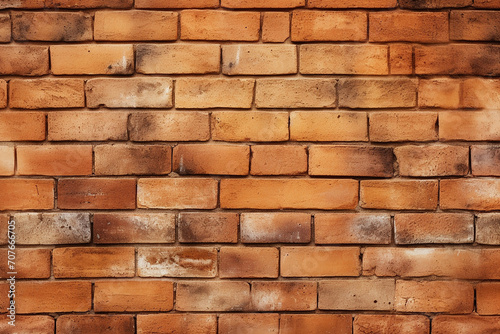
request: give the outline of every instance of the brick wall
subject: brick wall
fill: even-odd
[[[500,0],[67,0],[0,0],[0,208],[1,278],[8,278],[7,222],[16,221],[16,328],[7,324],[8,282],[0,282],[0,333],[73,334],[77,333],[316,334],[487,334],[500,332],[500,45]]]

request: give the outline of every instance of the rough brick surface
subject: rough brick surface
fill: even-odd
[[[391,333],[391,332],[405,334],[427,334],[430,330],[430,322],[427,317],[419,315],[359,315],[355,317],[353,324],[354,334],[370,333],[374,334]]]
[[[0,75],[14,75],[37,76],[48,74],[49,70],[49,49],[45,46],[15,45],[2,46],[0,52],[0,56],[2,60],[0,67]]]
[[[10,107],[15,108],[29,109],[48,108],[72,108],[85,106],[84,85],[83,80],[75,79],[35,79],[31,80],[12,80],[10,83]]]
[[[241,237],[242,242],[247,243],[308,243],[311,239],[311,215],[304,213],[242,213],[240,225]]]
[[[181,243],[236,243],[238,239],[238,231],[239,215],[235,213],[199,213],[189,212],[187,213],[180,213],[178,221],[178,238]]]
[[[458,316],[440,315],[433,320],[432,327],[433,333],[440,334],[449,334],[453,333],[466,334],[464,333],[476,334],[494,332],[500,329],[499,323],[500,317],[496,317],[464,316]]]
[[[262,278],[277,278],[279,270],[279,252],[277,248],[269,247],[242,248],[236,247],[224,247],[220,249],[220,262],[219,269],[221,278],[253,278],[257,277]]]
[[[307,150],[305,146],[299,145],[271,145],[261,146],[255,145],[251,147],[251,168],[250,173],[253,175],[291,175],[304,174],[307,172],[308,166]]]
[[[487,244],[496,245],[500,244],[500,215],[494,213],[492,214],[482,214],[478,215],[476,222],[476,241],[481,244]]]
[[[224,334],[239,334],[244,329],[245,332],[251,334],[267,334],[278,333],[279,329],[280,318],[278,314],[268,314],[248,313],[246,314],[222,314],[219,318],[219,333]]]
[[[223,73],[229,75],[269,75],[292,74],[297,72],[297,48],[293,45],[279,45],[275,46],[267,45],[226,45],[222,47],[222,57],[223,61],[222,68]]]
[[[98,334],[103,334],[110,331],[106,330],[111,327],[114,331],[126,334],[131,334],[135,333],[135,329],[134,318],[130,315],[64,315],[57,319],[56,331],[63,334],[78,333],[90,332]]]
[[[15,167],[15,152],[14,147],[4,146],[0,146],[0,175],[5,176],[14,175]]]
[[[54,208],[54,180],[50,179],[28,179],[24,178],[8,179],[2,178],[0,181],[0,210],[45,210]]]
[[[250,308],[250,287],[249,283],[236,281],[192,281],[177,283],[176,300],[176,310],[181,311],[209,311],[213,312],[230,311],[244,311]]]
[[[302,332],[305,332],[313,334],[348,334],[352,333],[352,320],[350,315],[319,314],[282,314],[280,321],[282,334],[290,334]]]
[[[369,114],[369,122],[370,140],[377,142],[397,142],[414,141],[419,142],[436,141],[438,138],[438,114],[433,112],[378,112]]]
[[[252,308],[258,311],[300,311],[315,310],[317,306],[317,283],[310,281],[256,281],[252,283],[252,290],[251,294],[252,300]]]
[[[137,333],[142,334],[151,333],[157,331],[175,334],[185,333],[183,332],[206,334],[214,334],[217,330],[217,316],[209,314],[194,314],[185,313],[181,314],[141,314],[137,316]]]

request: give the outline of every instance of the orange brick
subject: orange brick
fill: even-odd
[[[139,179],[137,188],[138,208],[155,208],[188,209],[213,209],[217,207],[218,187],[218,180],[207,178],[146,178]],[[171,194],[166,197],[165,194]]]
[[[141,314],[137,315],[137,334],[147,334],[157,332],[162,332],[174,334],[190,333],[209,334],[215,334],[217,331],[217,316],[208,314],[194,314],[185,313],[181,314]]]
[[[485,211],[500,210],[500,180],[496,179],[448,179],[440,181],[440,207],[445,210],[448,209],[459,209]],[[462,194],[461,196],[457,196],[457,194]]]
[[[134,317],[131,315],[62,315],[57,319],[56,328],[57,332],[63,334],[85,333],[104,334],[109,333],[110,328],[118,333],[127,334],[135,334],[135,326]]]
[[[397,6],[397,0],[308,0],[307,7],[318,8],[393,8]]]
[[[15,278],[49,278],[51,275],[51,249],[21,248],[15,248]],[[0,278],[6,279],[12,277],[8,272],[14,271],[9,268],[8,255],[12,255],[7,248],[4,248],[0,250],[0,255],[4,260],[0,265]],[[16,239],[19,234],[16,225]]]
[[[309,243],[311,239],[311,215],[306,213],[269,213],[242,213],[240,226],[241,240],[245,243]]]
[[[228,75],[263,75],[292,74],[297,73],[297,47],[294,45],[253,45],[249,44],[245,45],[222,45],[222,73]]]
[[[0,58],[2,61],[0,64],[0,75],[12,75],[35,76],[45,75],[49,73],[49,50],[47,46],[23,45],[4,45],[0,50]]]
[[[426,316],[418,315],[371,315],[359,314],[361,315],[356,315],[353,324],[354,330],[353,334],[361,334],[365,333],[376,334],[389,333],[412,334],[428,334],[430,331],[430,321]]]
[[[219,268],[220,272],[219,276],[222,278],[277,278],[279,271],[279,252],[277,248],[271,247],[222,247],[220,250],[220,263]]]
[[[210,311],[215,312],[238,311],[244,311],[249,309],[250,303],[250,284],[246,282],[234,281],[185,281],[177,283],[176,300],[176,311],[190,311],[201,312]]]
[[[394,156],[391,148],[368,146],[311,146],[309,149],[309,175],[355,176],[386,177],[391,177],[394,172]]]
[[[133,277],[135,274],[135,249],[132,247],[72,247],[66,248],[56,248],[53,252],[53,266],[54,277],[59,278],[94,277]]]
[[[315,215],[315,243],[320,244],[389,244],[391,241],[391,234],[392,230],[391,223],[391,217],[386,214],[370,214],[348,213],[339,213],[335,214],[329,213],[319,213]]]
[[[35,146],[31,145],[29,146],[17,146],[17,173],[20,175],[88,175],[92,174],[92,145],[51,145]]]
[[[28,8],[32,9],[39,8],[43,8],[46,2],[52,0],[26,0],[21,2],[21,1],[17,2],[17,1],[2,2],[0,5],[0,9],[11,8]]]
[[[354,209],[358,203],[358,182],[354,180],[321,179],[222,179],[220,187],[220,208],[286,209]]]
[[[323,44],[308,44],[300,46],[300,72],[304,74],[350,74],[381,75],[388,74],[388,47],[381,45],[345,45]]]
[[[15,318],[15,328],[17,332],[22,333],[54,334],[55,330],[55,322],[53,317],[49,316],[21,316],[17,315]],[[12,328],[8,321],[4,321],[0,323],[0,332],[4,333],[8,333]]]
[[[254,313],[252,314],[248,313],[246,314],[220,314],[219,319],[219,327],[218,333],[223,334],[240,334],[243,329],[246,334],[269,334],[278,333],[280,325],[280,316],[277,314],[264,314]]]
[[[363,310],[386,311],[390,311],[394,309],[395,282],[391,279],[380,279],[374,280],[366,279],[350,280],[342,279],[331,281],[320,281],[318,292],[318,308],[324,310]]]
[[[191,111],[187,113],[185,112],[148,112],[142,111],[130,114],[130,139],[134,141],[207,141],[210,137],[210,122],[208,113]]]
[[[95,283],[94,292],[94,310],[97,312],[132,312],[155,311],[163,312],[172,310],[173,306],[174,292],[173,282],[159,281],[149,281],[99,281]]]
[[[496,24],[500,19],[500,13],[487,11],[452,11],[450,15],[450,39],[455,40],[482,41],[500,41],[500,28]]]
[[[456,140],[479,141],[496,141],[500,140],[500,113],[496,110],[494,111],[479,111],[447,112],[440,112],[439,117],[439,136],[441,140],[446,141]]]
[[[368,123],[367,114],[362,112],[346,112],[316,111],[312,112],[306,111],[299,111],[290,113],[290,139],[293,141],[368,141]]]
[[[135,11],[98,11],[95,13],[94,26],[94,39],[100,41],[133,41],[137,40],[144,41],[152,41],[177,40],[178,13],[172,12],[145,11],[137,10]]]
[[[466,282],[440,281],[407,281],[399,280],[396,282],[395,305],[395,310],[401,312],[438,312],[459,314],[472,312],[474,307],[474,288],[470,283]]]
[[[133,0],[87,0],[83,2],[79,0],[45,0],[45,7],[54,8],[66,8],[70,9],[81,8],[131,8],[133,5]]]
[[[250,151],[249,146],[243,145],[203,144],[205,145],[189,144],[178,144],[173,151],[173,170],[181,175],[190,174],[212,174],[235,175],[247,175],[249,170]]]
[[[238,231],[239,215],[236,213],[222,212],[200,213],[193,212],[189,213],[181,212],[179,216],[177,228],[178,228],[178,238],[180,243],[236,243],[238,240]]]
[[[15,165],[15,158],[14,147],[8,146],[2,146],[4,145],[0,146],[0,175],[5,176],[7,176],[14,175]]]
[[[460,106],[460,99],[461,85],[460,81],[453,79],[449,79],[434,79],[420,80],[418,88],[418,105],[421,107],[439,108],[452,109],[458,109]]]
[[[481,8],[500,8],[500,1],[498,0],[475,0],[474,3],[474,7]],[[470,3],[470,0],[469,1]]]
[[[439,315],[433,319],[432,326],[432,334],[470,334],[493,333],[496,331],[500,330],[500,317],[483,317],[471,315],[457,316]],[[477,4],[478,0],[476,0]]]
[[[341,79],[338,86],[339,96],[339,106],[350,108],[385,108],[408,107],[412,107],[416,106],[417,94],[417,88],[416,81],[409,79],[362,79],[357,78],[355,79]]]
[[[399,0],[399,4],[401,8],[414,9],[434,9],[452,7],[466,7],[471,5],[473,1],[471,0],[425,0],[421,1],[407,0]],[[480,1],[484,1],[482,0],[475,0],[475,2]]]
[[[434,112],[378,112],[369,114],[369,123],[370,141],[379,142],[421,141],[419,142],[432,141],[436,141],[438,138],[437,128],[438,114]]]
[[[94,243],[102,244],[129,243],[173,243],[175,240],[175,213],[139,213],[135,214],[127,213],[95,213],[93,216],[93,239]]]
[[[389,51],[389,70],[390,74],[397,75],[408,75],[413,73],[413,49],[411,45],[403,44],[391,44]]]
[[[147,44],[136,45],[136,65],[138,73],[151,74],[196,74],[219,73],[221,56],[220,45],[206,44],[169,44],[165,45]]]
[[[257,142],[262,141],[266,142],[275,141],[284,141],[288,140],[288,113],[284,112],[269,112],[265,111],[261,112],[251,111],[253,112],[241,111],[216,111],[212,113],[212,139],[220,141],[250,141]]]
[[[262,42],[285,42],[290,36],[290,14],[287,12],[264,12],[262,15]]]
[[[251,148],[252,152],[251,171],[251,175],[290,175],[303,174],[307,173],[307,147],[299,145],[252,145]]]
[[[481,214],[477,216],[476,223],[476,242],[481,244],[500,245],[500,216],[497,214]]]
[[[188,8],[215,8],[219,7],[219,0],[135,0],[135,8],[183,8],[181,9]]]
[[[291,28],[291,38],[293,42],[316,41],[364,41],[367,37],[367,14],[362,12],[338,11],[323,11],[297,10],[293,12]]]
[[[0,179],[0,210],[45,210],[54,208],[54,180],[50,179],[23,179],[18,178],[14,179]]]
[[[119,175],[152,174],[154,175],[167,174],[171,172],[171,147],[162,145],[125,145],[117,144],[115,145],[99,145],[94,147],[95,171],[95,175]],[[120,161],[119,165],[116,161]]]
[[[11,40],[11,18],[9,14],[5,13],[0,15],[0,42],[10,42]],[[3,6],[1,5],[0,5],[1,8]]]
[[[478,313],[482,315],[496,315],[500,314],[500,282],[485,282],[483,283],[479,283],[476,288],[477,310]]]
[[[67,111],[63,112],[54,112],[48,113],[48,140],[53,141],[95,141],[118,140],[127,140],[127,124],[128,114],[123,112],[113,112],[107,111],[103,112],[99,111],[93,112],[86,111],[82,112],[74,112]]]
[[[12,18],[12,36],[14,40],[21,41],[88,41],[93,39],[92,30],[92,15],[81,12],[68,13],[70,12],[14,12]]]
[[[301,7],[305,6],[306,0],[274,0],[270,1],[266,0],[221,0],[221,6],[228,8],[288,8]]]
[[[3,80],[0,80],[0,108],[4,108],[7,107],[8,96],[8,92],[7,85],[8,87],[7,81]]]
[[[451,243],[472,243],[474,240],[474,218],[471,214],[449,213],[410,213],[406,214],[396,214],[394,222],[395,226],[395,240],[396,244]]]
[[[322,314],[283,314],[280,319],[281,331],[282,334],[294,334],[298,333],[321,334],[352,334],[352,315]]]
[[[181,12],[180,25],[181,23],[181,40],[213,40],[236,41],[258,41],[260,33],[260,12],[238,12],[222,11],[200,10],[185,10]]]
[[[498,92],[500,89],[500,80],[493,79],[471,78],[469,79],[465,79],[462,84],[462,107],[467,108],[496,109],[500,109],[500,99]]]
[[[84,81],[79,79],[47,79],[17,80],[15,79],[10,81],[10,108],[32,109],[47,108],[64,108],[85,107],[84,85]]]
[[[252,308],[257,311],[308,311],[315,310],[317,305],[317,283],[312,281],[256,281],[252,283],[251,298],[252,296]]]

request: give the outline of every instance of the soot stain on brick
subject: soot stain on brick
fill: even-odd
[[[455,166],[454,166],[458,173],[459,172],[461,174],[467,174],[469,169],[467,164],[461,163],[457,163],[459,164],[455,164]]]
[[[471,59],[469,64],[471,69],[473,73],[469,74],[476,74],[490,76],[500,74],[500,66],[498,60],[500,57],[500,47],[498,48],[483,48],[479,49],[482,50],[481,55],[475,58]]]
[[[143,66],[147,59],[149,61],[150,56],[156,54],[155,50],[155,46],[151,45],[138,45],[136,49],[136,63],[137,67]]]
[[[61,35],[59,36],[58,41],[75,41],[82,40],[85,36],[87,28],[91,28],[90,17],[86,15],[84,16],[78,16],[73,20],[61,20],[60,24],[64,24],[64,28],[61,32]]]

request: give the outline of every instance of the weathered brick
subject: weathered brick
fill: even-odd
[[[0,210],[45,210],[54,208],[54,180],[50,179],[27,179],[21,178],[9,179],[0,179]]]
[[[94,39],[100,41],[133,41],[137,40],[144,41],[155,41],[176,40],[178,35],[177,29],[178,21],[178,13],[172,12],[144,11],[137,10],[135,11],[98,11],[95,13],[94,26]]]
[[[462,99],[461,101],[462,107],[467,108],[494,109],[500,109],[500,96],[497,94],[500,89],[500,81],[499,79],[467,78],[462,83]]]
[[[0,214],[0,245],[6,245],[8,241],[8,223],[10,219],[11,218],[9,214]]]
[[[213,40],[236,41],[258,41],[260,33],[260,12],[241,12],[221,11],[199,10],[185,10],[181,12],[180,26],[181,25],[181,40]]]
[[[115,145],[99,145],[94,147],[95,171],[96,175],[131,175],[151,174],[156,175],[167,174],[171,172],[171,147],[162,145],[125,145],[117,144]],[[116,161],[120,161],[119,165]]]
[[[45,75],[49,73],[49,48],[46,46],[24,45],[3,45],[0,49],[0,59],[3,59],[0,63],[0,75],[12,75],[35,76]]]
[[[222,179],[220,187],[220,204],[221,208],[244,208],[267,209],[283,209],[287,208],[296,209],[353,209],[357,206],[358,200],[358,182],[354,180],[325,179]]]
[[[269,334],[278,333],[280,325],[280,316],[277,314],[271,314],[247,313],[245,314],[221,314],[219,317],[219,325],[218,333],[223,334],[239,334],[243,331],[247,334]]]
[[[277,278],[279,271],[279,252],[277,248],[269,247],[247,247],[243,248],[239,247],[222,247],[220,250],[220,261],[219,268],[220,272],[219,276],[222,278]]]
[[[222,72],[227,75],[267,75],[290,74],[297,73],[297,47],[294,45],[222,45]]]
[[[496,110],[494,111],[476,111],[446,112],[444,111],[439,113],[439,136],[441,140],[446,141],[456,140],[479,141],[496,141],[500,140],[500,113]]]
[[[10,42],[11,40],[11,18],[9,14],[7,13],[3,13],[5,14],[0,14],[0,41],[1,43],[6,42]],[[1,3],[0,7],[2,7]]]
[[[246,282],[232,281],[185,281],[177,283],[176,300],[176,311],[190,311],[201,312],[210,311],[214,312],[237,311],[244,311],[249,309],[250,305],[250,284]]]
[[[481,244],[500,245],[500,215],[495,213],[491,214],[481,214],[477,216],[476,223],[476,242]]]
[[[175,213],[95,213],[93,217],[93,241],[98,244],[131,243],[173,243],[175,240]]]
[[[405,44],[391,44],[389,48],[389,73],[393,75],[408,75],[413,73],[413,49],[411,45]]]
[[[461,84],[459,80],[446,78],[444,79],[438,78],[440,79],[428,79],[419,81],[418,92],[418,105],[421,107],[439,108],[450,109],[458,109],[460,106],[460,102]]]
[[[290,36],[290,14],[287,12],[264,12],[262,15],[262,42],[285,42]]]
[[[485,211],[500,210],[500,179],[448,179],[440,181],[440,207],[443,209],[459,209]],[[461,196],[457,196],[457,194],[461,194]]]
[[[500,13],[489,11],[452,11],[450,15],[450,38],[453,40],[482,41],[500,41],[500,28],[496,25],[500,18]]]
[[[183,212],[179,214],[178,225],[178,238],[180,243],[236,243],[238,240],[238,231],[239,215],[236,213],[223,212],[199,213],[187,213]]]
[[[308,0],[307,7],[318,8],[393,8],[397,6],[397,0]]]
[[[253,175],[290,175],[303,174],[307,173],[308,164],[307,163],[307,147],[299,145],[254,145],[250,147],[252,151],[251,160],[251,169],[250,173]]]
[[[451,7],[466,7],[471,5],[473,1],[471,0],[423,0],[419,1],[409,0],[399,0],[399,4],[401,8],[410,9],[435,9]],[[475,0],[475,2],[480,1],[484,1],[482,0]]]
[[[315,310],[317,305],[317,283],[312,281],[256,281],[252,283],[251,299],[252,297],[252,308],[257,311],[308,311]]]
[[[10,95],[9,99],[11,108],[33,109],[46,108],[66,108],[85,107],[84,85],[84,81],[79,79],[47,79],[17,80],[15,79],[10,81]]]
[[[367,14],[362,12],[340,11],[325,11],[297,10],[293,12],[291,28],[291,38],[293,42],[316,41],[364,41],[367,37]]]
[[[0,108],[6,108],[8,103],[7,104],[8,98],[8,90],[7,85],[8,87],[7,81],[3,80],[0,80]]]
[[[301,7],[305,6],[306,0],[275,0],[271,1],[265,0],[221,0],[221,6],[228,8],[288,8]]]
[[[383,45],[345,45],[323,44],[308,44],[300,46],[300,73],[307,74],[346,74],[351,75],[355,74],[362,75],[383,75],[389,73],[388,64],[388,47]]]
[[[356,315],[353,324],[354,330],[353,334],[378,334],[389,333],[412,334],[428,334],[430,330],[430,321],[426,316],[418,315],[373,315],[359,314],[361,315]]]
[[[56,329],[57,333],[65,334],[86,333],[105,334],[109,333],[111,328],[113,332],[125,334],[135,334],[135,326],[134,317],[131,315],[63,315],[57,318]]]
[[[307,112],[309,111],[295,111],[290,113],[290,140],[295,141],[368,141],[368,123],[367,114],[362,112],[343,112],[321,111]]]
[[[54,277],[60,278],[97,277],[133,277],[135,274],[135,249],[131,247],[69,247],[67,248],[57,248],[53,250],[53,267]]]
[[[205,178],[145,178],[138,180],[137,192],[138,206],[140,208],[202,209],[213,209],[217,206],[218,188],[218,183],[217,179]],[[169,197],[164,195],[169,193]]]
[[[315,243],[320,244],[389,244],[391,241],[391,233],[392,231],[390,215],[384,214],[376,214],[342,213],[335,214],[329,213],[319,213],[314,215],[315,229]]]
[[[47,2],[52,0],[26,0],[24,1],[5,1],[0,4],[0,9],[11,8],[31,8],[29,9],[43,8]]]
[[[371,141],[380,142],[420,141],[418,142],[435,141],[438,139],[437,127],[438,114],[434,112],[378,112],[369,114],[369,132]]]
[[[240,225],[241,241],[244,243],[309,243],[311,239],[311,215],[306,213],[269,213],[242,213]]]
[[[49,334],[53,334],[55,330],[55,322],[53,317],[49,316],[39,315],[41,316],[22,316],[16,315],[15,320],[15,328],[18,333],[28,333]],[[0,333],[9,333],[13,327],[6,321],[0,322]]]
[[[500,314],[500,282],[483,282],[485,283],[480,283],[476,286],[477,312],[482,315],[496,315]]]
[[[324,314],[283,314],[280,320],[281,332],[283,334],[307,333],[312,334],[352,334],[352,315]]]
[[[81,8],[131,8],[133,5],[133,0],[87,0],[83,2],[79,0],[45,0],[45,7],[54,8],[66,8],[70,9]]]
[[[14,175],[15,167],[15,151],[13,146],[6,146],[2,145],[1,147],[0,145],[0,175],[5,176],[7,176]]]
[[[43,278],[48,279],[51,275],[51,249],[21,248],[15,248],[15,270],[16,274],[14,275],[16,279],[27,278],[33,279],[34,278]],[[8,255],[11,255],[11,251],[5,247],[0,250],[0,255],[5,261],[0,262],[0,278],[7,279],[13,276],[8,272],[12,272],[9,265],[10,263]],[[16,225],[16,239],[19,234]],[[36,263],[36,266],[32,265]]]
[[[452,145],[424,146],[408,145],[394,148],[394,153],[396,157],[399,168],[399,174],[403,176],[429,177],[430,176],[466,175],[469,170],[469,146],[450,146]]]
[[[498,0],[474,0],[474,7],[481,8],[500,8],[500,1]],[[470,3],[470,0],[469,1]]]
[[[485,317],[470,315],[459,316],[439,315],[432,320],[432,334],[472,334],[493,333],[500,330],[500,317]]]
[[[136,205],[136,180],[131,178],[111,179],[113,178],[68,178],[58,180],[58,208],[65,209],[135,209]]]
[[[174,334],[190,333],[209,334],[215,334],[217,331],[217,316],[208,314],[195,314],[184,313],[180,314],[141,314],[137,315],[137,334],[147,334],[157,332],[162,332]]]

